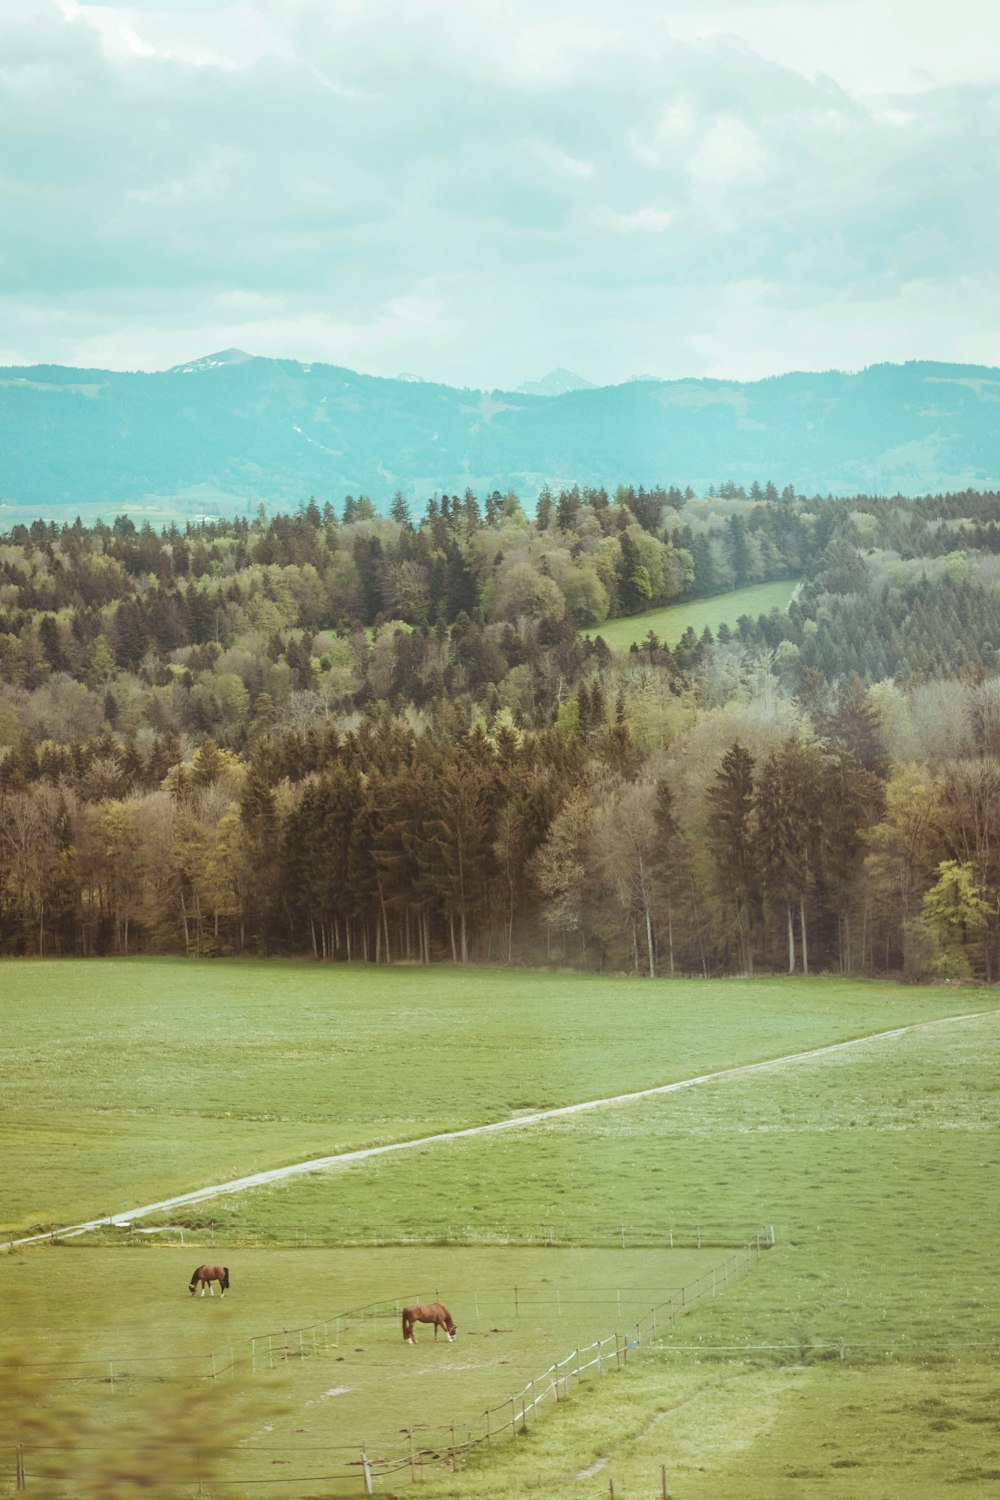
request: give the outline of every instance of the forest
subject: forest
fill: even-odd
[[[917,498],[802,496],[790,486],[722,484],[701,498],[678,487],[542,490],[530,506],[512,493],[434,497],[418,517],[398,492],[382,515],[366,495],[274,515],[154,529],[120,514],[110,525],[37,521],[0,536],[0,953],[9,955],[270,954],[334,961],[525,964],[658,976],[826,972],[987,981],[997,978],[1000,917],[1000,494],[971,492]],[[650,630],[628,652],[612,652],[600,634],[606,621],[781,578],[797,583],[790,608],[663,644]]]

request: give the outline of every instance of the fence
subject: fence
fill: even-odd
[[[525,1433],[543,1405],[563,1401],[582,1380],[624,1368],[659,1331],[674,1327],[678,1319],[746,1274],[774,1242],[773,1227],[767,1226],[719,1263],[651,1307],[625,1331],[617,1330],[572,1351],[499,1403],[484,1410],[479,1431],[467,1429],[461,1438],[454,1423],[439,1425],[440,1442],[418,1446],[412,1430],[406,1445],[380,1443],[377,1456],[364,1443],[303,1449],[234,1448],[226,1451],[246,1465],[279,1451],[306,1463],[305,1453],[316,1453],[315,1473],[268,1477],[256,1472],[242,1476],[227,1471],[227,1484],[260,1487],[324,1483],[344,1495],[374,1494],[376,1481],[407,1473],[416,1479],[426,1465],[454,1467],[495,1443]],[[188,1374],[206,1380],[276,1368],[292,1360],[319,1357],[338,1344],[342,1336],[372,1321],[400,1318],[401,1297],[350,1309],[308,1326],[252,1335],[246,1358],[239,1358],[234,1347],[221,1354],[173,1357],[188,1362]],[[129,1378],[136,1379],[135,1365],[157,1378],[152,1366],[170,1361],[170,1355],[61,1362],[58,1367],[72,1372],[63,1379],[100,1380],[113,1388],[127,1367]],[[20,1443],[7,1450],[11,1462],[0,1464],[0,1474],[12,1473],[17,1491],[27,1488],[33,1456],[42,1464],[46,1452],[66,1451],[50,1446]],[[532,1287],[508,1289],[514,1316],[540,1305]],[[602,1293],[620,1304],[623,1290],[634,1296],[636,1289],[619,1289]],[[699,1227],[688,1244],[704,1245]],[[67,1495],[72,1493],[72,1481],[67,1477]]]
[[[646,1224],[591,1221],[585,1224],[569,1222],[507,1225],[495,1223],[457,1223],[423,1218],[411,1232],[404,1227],[366,1224],[363,1232],[353,1236],[339,1224],[335,1233],[320,1233],[313,1228],[288,1228],[278,1237],[265,1232],[256,1236],[212,1220],[196,1225],[141,1225],[134,1223],[102,1225],[89,1233],[89,1245],[215,1247],[217,1238],[228,1246],[243,1248],[381,1248],[429,1245],[442,1246],[495,1245],[590,1248],[728,1248],[760,1236],[773,1237],[773,1227],[705,1221],[679,1224],[668,1221]],[[0,1251],[14,1246],[0,1244]]]

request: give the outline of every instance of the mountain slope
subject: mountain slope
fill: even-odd
[[[701,380],[635,382],[550,396],[461,390],[428,382],[378,379],[335,366],[251,357],[231,350],[156,374],[44,367],[0,369],[0,523],[13,507],[48,517],[103,506],[105,514],[159,500],[179,510],[238,511],[295,504],[311,495],[339,504],[346,493],[368,493],[381,509],[397,488],[418,502],[437,491],[512,489],[531,502],[542,484],[678,483],[702,491],[719,480],[788,482],[804,493],[901,492],[993,487],[1000,483],[1000,369],[921,363],[874,366],[859,373],[790,374],[754,383]]]

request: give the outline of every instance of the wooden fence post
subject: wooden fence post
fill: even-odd
[[[665,1464],[661,1466],[661,1494],[662,1500],[669,1500],[669,1495],[667,1481],[667,1470]]]

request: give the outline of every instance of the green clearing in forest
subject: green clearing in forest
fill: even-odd
[[[611,649],[628,650],[633,643],[640,644],[653,632],[661,643],[674,647],[689,626],[699,638],[706,626],[715,634],[723,622],[735,631],[739,617],[746,615],[755,620],[762,614],[767,615],[773,609],[786,610],[796,587],[795,580],[779,580],[732,591],[724,594],[648,611],[636,616],[624,617],[587,629],[584,633],[594,638],[599,634]]]

